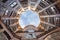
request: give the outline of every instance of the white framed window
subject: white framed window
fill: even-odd
[[[13,9],[17,4],[18,3],[14,2],[10,4],[10,5]]]

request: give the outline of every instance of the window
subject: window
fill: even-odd
[[[13,9],[17,4],[18,3],[14,2],[10,4],[10,5]]]
[[[0,0],[4,3],[8,1],[9,0]]]
[[[25,37],[28,39],[32,39],[36,38],[36,34],[34,33],[30,34],[26,34]]]
[[[8,12],[8,8],[5,12],[5,15],[7,15],[9,11]]]

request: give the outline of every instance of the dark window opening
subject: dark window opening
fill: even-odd
[[[0,24],[0,29],[4,29],[3,28]]]
[[[2,0],[3,3],[7,2],[9,0]]]
[[[7,32],[5,30],[4,33],[6,35],[9,40],[11,39],[11,38]]]

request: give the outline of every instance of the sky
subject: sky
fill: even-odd
[[[19,21],[19,23],[22,27],[23,28],[28,25],[33,25],[37,27],[39,25],[40,21],[39,15],[31,10],[26,10],[26,11],[21,13]]]

